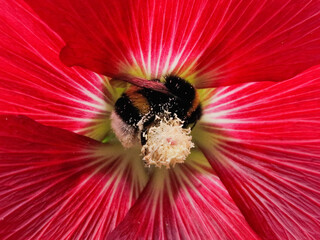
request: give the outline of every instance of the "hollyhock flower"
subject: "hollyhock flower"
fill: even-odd
[[[1,0],[0,31],[0,110],[0,205],[0,239],[320,239],[320,147],[320,67],[315,65],[320,64],[320,2],[315,0],[305,1],[286,0],[270,1],[218,1],[60,0]],[[187,80],[198,89],[203,114],[192,131],[192,141],[195,146],[186,160],[170,168],[145,167],[138,147],[124,148],[113,134],[110,117],[115,103],[125,89],[115,78],[150,86],[148,80],[164,77],[171,73]]]

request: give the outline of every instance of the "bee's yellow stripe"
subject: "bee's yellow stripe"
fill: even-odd
[[[187,116],[190,117],[191,115],[196,109],[200,103],[200,98],[198,93],[195,89],[195,97],[192,103],[192,105],[188,112],[187,111]]]
[[[150,106],[147,99],[143,94],[137,92],[142,88],[140,88],[136,86],[131,86],[126,92],[126,94],[129,98],[132,103],[132,105],[138,109],[140,113],[144,115],[148,113],[150,110]]]

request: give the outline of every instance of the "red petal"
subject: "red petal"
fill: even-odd
[[[173,170],[161,169],[156,170],[144,191],[123,221],[108,237],[108,239],[243,239],[247,240],[252,239],[256,239],[255,233],[252,231],[220,181],[209,166],[205,166],[199,163],[199,156],[196,156],[198,163],[192,162],[176,165]]]
[[[264,239],[320,239],[320,116],[320,66],[290,80],[275,84],[267,83],[259,83],[219,89],[213,97],[210,104],[205,107],[202,128],[211,134],[208,138],[203,137],[206,142],[199,140],[198,142],[210,162],[251,226]]]
[[[1,54],[0,59],[0,108],[2,113],[19,114],[27,115],[43,123],[63,128],[74,131],[82,131],[98,139],[103,138],[106,130],[102,128],[100,136],[91,135],[90,131],[83,129],[87,127],[94,129],[101,125],[106,125],[105,120],[108,116],[112,99],[109,92],[103,94],[102,90],[105,79],[97,75],[81,69],[75,69],[67,67],[61,63],[58,57],[60,50],[64,44],[62,40],[53,33],[53,31],[43,24],[28,6],[19,1],[1,1],[0,34],[1,32],[0,50]]]
[[[191,1],[157,0],[142,1],[112,0],[107,1],[101,0],[26,0],[52,28],[63,37],[67,44],[61,53],[61,58],[67,65],[80,65],[92,70],[112,77],[120,73],[130,73],[150,78],[172,73],[187,77],[196,82],[197,87],[211,87],[249,81],[277,81],[286,79],[320,62],[320,5],[318,0],[304,1],[283,0],[273,1],[239,1],[235,0],[217,1],[195,0]],[[196,80],[191,78],[197,75]]]
[[[103,239],[122,219],[135,200],[145,181],[142,165],[137,164],[133,158],[121,156],[120,150],[113,146],[101,144],[88,138],[60,129],[41,125],[26,117],[2,116],[0,120],[0,177],[0,239]]]

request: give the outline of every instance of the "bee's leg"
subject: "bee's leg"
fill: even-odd
[[[192,130],[195,126],[198,120],[199,119],[197,119],[192,126],[191,129]]]
[[[155,115],[152,113],[151,113],[147,115],[146,118],[145,122],[143,124],[143,128],[140,134],[140,137],[142,146],[146,144],[147,141],[146,134],[147,136],[148,126],[153,123],[155,119]]]
[[[146,144],[147,142],[146,133],[147,135],[147,130],[145,127],[141,132],[140,138],[141,140],[141,144],[142,146]]]
[[[145,120],[143,124],[143,128],[145,128],[154,122],[155,118],[155,115],[152,113],[151,113],[147,115]]]
[[[191,126],[191,131],[194,128],[197,122],[201,117],[202,113],[202,109],[200,105],[196,108],[196,109],[191,115],[191,116],[186,119],[185,119],[183,127],[186,128],[189,124],[193,123],[192,128]]]
[[[192,124],[191,129],[192,130],[195,126],[198,120],[198,119],[191,121],[193,122],[187,121],[190,119],[186,119],[183,124],[182,126],[183,128],[187,128],[190,124]]]

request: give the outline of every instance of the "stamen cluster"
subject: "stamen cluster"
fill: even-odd
[[[190,128],[183,128],[183,121],[176,117],[164,118],[157,117],[156,121],[156,125],[149,128],[147,132],[144,136],[147,140],[146,144],[142,146],[141,152],[144,160],[147,166],[153,165],[157,167],[165,166],[167,168],[174,167],[176,163],[183,163],[187,157],[190,153],[190,149],[194,147],[194,144],[192,143],[191,130]]]

